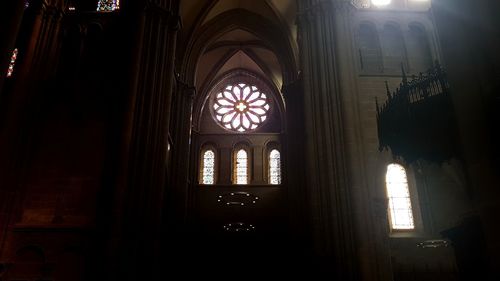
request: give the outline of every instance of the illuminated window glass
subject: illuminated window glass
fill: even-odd
[[[266,94],[260,91],[256,86],[243,83],[238,83],[240,84],[228,85],[222,91],[217,93],[213,105],[213,112],[218,123],[226,129],[239,132],[244,132],[256,129],[267,119],[267,114],[270,108]]]
[[[414,223],[411,202],[405,168],[398,164],[391,164],[387,166],[386,181],[386,186],[388,199],[390,220],[392,229],[399,230],[407,230],[414,229]]]
[[[281,170],[280,153],[278,150],[274,149],[270,152],[269,157],[269,183],[275,185],[281,184]]]
[[[201,168],[202,166],[202,184],[214,184],[215,180],[215,154],[213,150],[206,150],[203,154],[202,163]]]
[[[247,152],[243,149],[239,149],[235,155],[234,176],[234,183],[237,184],[247,184],[248,182],[248,156]]]
[[[98,2],[97,11],[102,12],[118,10],[120,7],[120,0],[99,0]]]
[[[19,49],[15,48],[12,53],[6,77],[11,77],[13,73],[14,69],[18,54],[18,50]]]

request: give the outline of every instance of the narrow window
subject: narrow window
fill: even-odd
[[[273,185],[277,185],[281,184],[281,168],[280,157],[280,153],[278,150],[274,149],[270,152],[269,157],[269,183]]]
[[[386,180],[386,184],[389,208],[390,221],[392,229],[397,230],[409,230],[414,229],[414,222],[410,196],[406,172],[403,166],[396,164],[391,164],[387,166]]]
[[[97,11],[100,12],[107,12],[111,11],[118,10],[120,6],[120,0],[99,0],[98,2]]]
[[[11,77],[13,75],[14,69],[18,54],[18,50],[19,49],[15,48],[12,53],[6,77]]]
[[[248,155],[245,149],[239,149],[235,155],[234,176],[234,183],[243,185],[248,183]]]
[[[203,154],[202,163],[202,184],[212,185],[215,181],[215,154],[213,150],[209,149],[210,150],[206,150]]]
[[[359,56],[361,68],[363,71],[370,72],[381,72],[383,68],[382,57],[381,49],[377,31],[374,26],[365,23],[359,26],[358,33]]]

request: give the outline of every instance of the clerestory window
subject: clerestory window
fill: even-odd
[[[386,181],[386,185],[388,200],[389,217],[392,230],[413,230],[415,227],[412,207],[406,171],[404,167],[395,163],[387,165]]]
[[[201,161],[201,183],[207,185],[211,185],[215,184],[215,151],[211,149],[208,149],[203,152],[203,155]]]
[[[248,167],[248,154],[246,150],[242,148],[242,149],[237,150],[234,154],[233,177],[233,184],[241,185],[245,185],[248,184],[248,174],[249,176]]]
[[[281,184],[281,158],[280,153],[277,149],[273,149],[269,154],[269,183],[273,185],[277,185]]]

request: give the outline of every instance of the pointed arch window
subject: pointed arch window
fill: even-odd
[[[202,161],[201,166],[202,167],[201,172],[202,170],[201,177],[201,183],[207,185],[211,185],[215,184],[215,151],[212,149],[208,149],[203,152],[203,153],[201,161]]]
[[[277,185],[281,184],[281,158],[280,153],[277,149],[273,149],[269,154],[269,183],[273,185]]]
[[[15,48],[12,53],[11,56],[10,61],[7,72],[6,77],[11,77],[13,74],[15,65],[18,55],[18,50],[19,49]]]
[[[359,26],[358,33],[359,56],[361,68],[363,71],[370,72],[380,72],[383,70],[382,53],[377,31],[374,25],[369,23],[364,23]]]
[[[243,185],[248,184],[248,154],[246,150],[242,148],[242,149],[237,150],[235,154],[234,155],[234,161],[233,182],[234,184],[238,184]]]
[[[98,2],[97,11],[100,12],[108,12],[112,11],[117,10],[120,8],[120,0],[99,0]]]
[[[394,230],[411,230],[415,228],[412,208],[406,171],[404,167],[394,163],[387,166],[386,181],[386,185],[389,207],[388,205],[391,227]]]

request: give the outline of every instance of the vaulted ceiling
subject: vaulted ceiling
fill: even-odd
[[[296,76],[297,68],[296,64],[297,58],[296,27],[295,23],[296,11],[296,4],[294,0],[182,0],[180,8],[182,23],[182,28],[179,35],[178,59],[181,76],[188,82],[194,84],[199,91],[206,90],[210,83],[225,73],[238,69],[246,69],[267,78],[279,89],[286,82]]]

